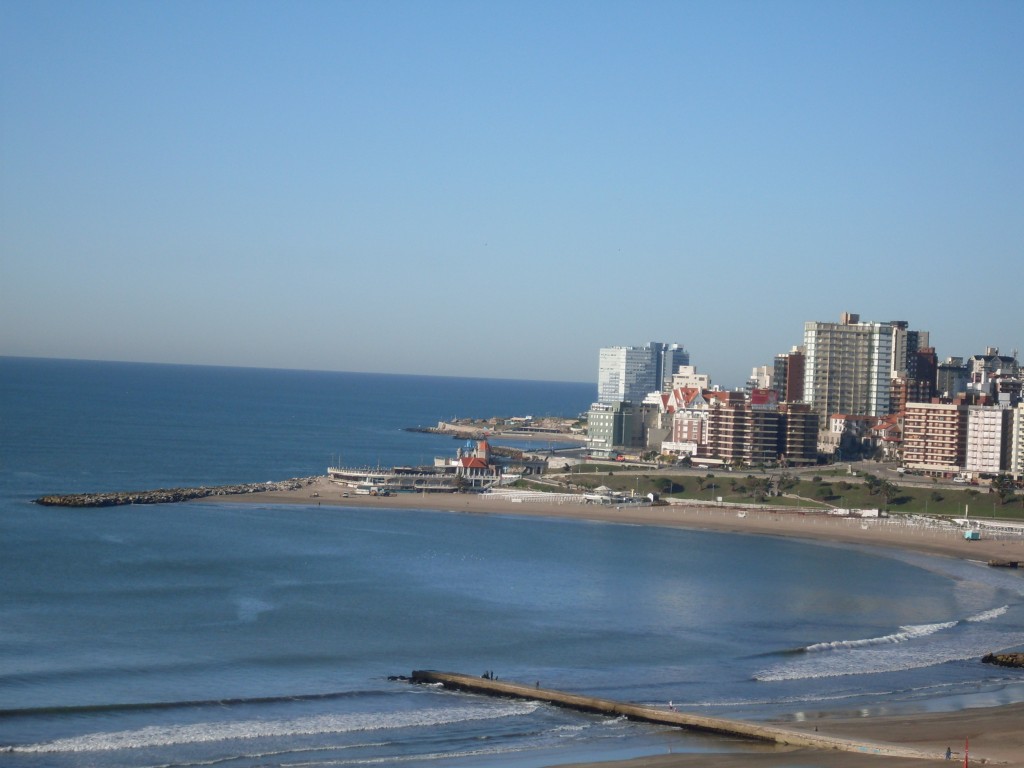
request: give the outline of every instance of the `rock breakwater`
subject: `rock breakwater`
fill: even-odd
[[[994,665],[1009,667],[1024,668],[1024,653],[1017,653],[995,654],[991,653],[985,655],[982,659],[982,663],[996,664]]]
[[[316,482],[317,477],[307,477],[281,481],[206,487],[158,489],[153,490],[87,493],[42,496],[33,502],[45,506],[80,507],[104,507],[137,504],[156,504],[181,502],[210,497],[247,494],[271,491],[290,491],[299,490]]]

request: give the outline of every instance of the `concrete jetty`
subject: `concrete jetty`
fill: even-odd
[[[527,685],[461,674],[426,670],[412,672],[411,682],[419,684],[439,684],[445,688],[499,697],[511,697],[543,702],[580,711],[729,736],[774,743],[781,745],[889,756],[936,760],[944,758],[944,753],[923,751],[897,745],[852,740],[765,724],[759,724],[681,712],[665,707],[621,702],[542,688],[538,684]]]

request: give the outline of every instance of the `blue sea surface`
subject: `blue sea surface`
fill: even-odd
[[[756,536],[452,512],[204,503],[77,510],[39,507],[30,500],[46,493],[220,484],[322,474],[328,464],[414,464],[454,452],[450,438],[404,431],[457,416],[576,415],[592,401],[593,385],[0,358],[0,763],[12,766],[183,766],[390,765],[537,766],[684,751],[704,752],[763,747],[521,702],[452,693],[387,679],[423,668],[482,674],[617,699],[668,705],[711,715],[759,720],[828,711],[911,712],[1023,701],[1020,677],[977,661],[984,652],[1024,647],[1024,581],[1019,574],[955,560]]]

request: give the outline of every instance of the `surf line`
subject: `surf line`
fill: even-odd
[[[717,734],[770,742],[782,745],[933,760],[943,758],[945,753],[932,753],[891,744],[846,739],[769,725],[698,715],[650,705],[636,704],[586,696],[528,685],[456,673],[416,669],[408,679],[410,683],[440,685],[447,689],[474,693],[497,697],[510,697],[542,702],[579,711]]]

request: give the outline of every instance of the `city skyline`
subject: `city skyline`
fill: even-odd
[[[524,3],[342,4],[4,3],[0,14],[0,355],[595,382],[597,349],[667,338],[686,346],[692,364],[726,389],[742,386],[753,368],[802,343],[802,324],[851,310],[872,321],[904,320],[929,332],[938,358],[1018,349],[1024,330],[1017,279],[1024,262],[1024,146],[1024,54],[1016,39],[1024,18],[1020,3],[794,3]]]

